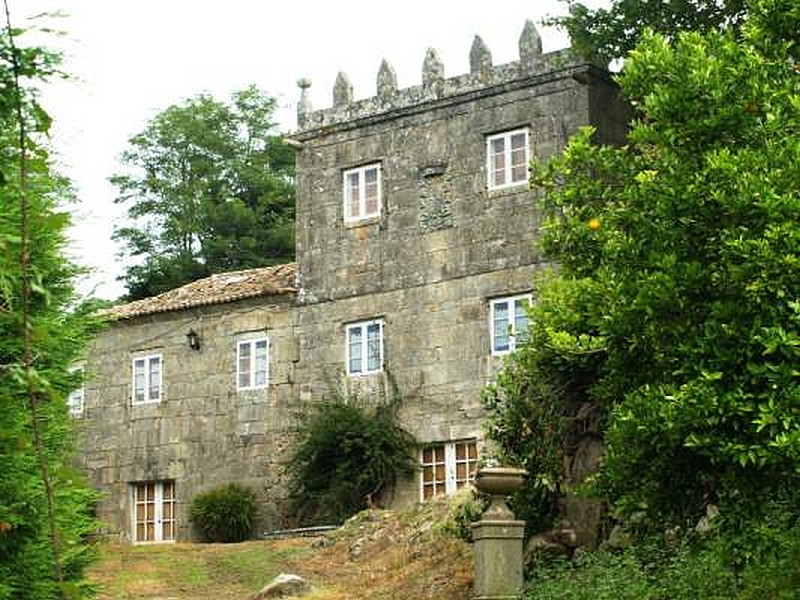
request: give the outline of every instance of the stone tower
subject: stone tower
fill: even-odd
[[[528,162],[547,158],[563,148],[569,136],[585,124],[596,126],[599,141],[621,141],[627,114],[606,71],[574,59],[568,50],[542,55],[539,34],[529,21],[520,38],[520,60],[496,66],[484,41],[476,35],[470,54],[470,73],[448,78],[436,50],[429,49],[422,64],[421,85],[398,90],[394,70],[386,60],[381,63],[375,96],[355,102],[349,79],[342,73],[337,77],[332,108],[313,111],[302,103],[293,140],[297,153],[297,221],[299,382],[301,398],[319,397],[332,378],[351,391],[387,391],[389,379],[403,397],[401,420],[429,450],[420,455],[424,469],[420,480],[399,490],[396,500],[411,501],[460,486],[476,448],[482,446],[480,390],[492,377],[526,325],[525,304],[536,297],[532,279],[542,260],[535,246],[539,219],[528,183]]]

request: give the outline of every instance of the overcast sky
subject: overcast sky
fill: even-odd
[[[298,77],[311,77],[314,109],[331,106],[333,83],[339,70],[345,71],[353,82],[356,99],[375,95],[375,77],[382,57],[394,65],[401,88],[419,84],[426,48],[434,46],[442,57],[447,77],[468,72],[468,54],[474,34],[480,34],[492,52],[495,65],[516,60],[518,39],[526,18],[536,21],[542,35],[545,53],[568,45],[565,34],[538,25],[544,16],[564,13],[565,5],[555,0],[494,0],[472,1],[405,0],[401,2],[327,1],[158,0],[8,0],[15,26],[25,25],[25,18],[46,11],[61,11],[65,17],[50,21],[67,35],[50,43],[65,50],[64,69],[72,75],[72,81],[54,83],[43,90],[43,103],[54,119],[53,141],[60,170],[74,181],[81,204],[75,207],[72,253],[78,262],[93,269],[93,275],[81,285],[82,290],[113,300],[125,291],[116,278],[123,272],[118,249],[111,240],[114,223],[122,219],[122,210],[112,203],[116,192],[106,179],[120,169],[117,159],[130,137],[142,130],[148,119],[175,102],[205,91],[220,99],[252,83],[279,99],[278,123],[282,132],[294,131]]]

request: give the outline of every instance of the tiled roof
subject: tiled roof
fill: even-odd
[[[255,297],[296,293],[296,263],[291,263],[274,266],[217,274],[193,282],[155,296],[112,307],[102,312],[103,316],[115,321],[149,314],[175,311],[195,307],[225,303]]]

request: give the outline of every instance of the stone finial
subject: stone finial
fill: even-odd
[[[337,76],[334,86],[333,93],[333,103],[334,107],[340,107],[345,106],[353,102],[353,86],[345,72],[340,71]]]
[[[308,91],[312,83],[309,78],[302,78],[297,80],[297,84],[301,91],[300,98],[297,107],[297,118],[298,126],[302,126],[313,109],[310,97]]]
[[[542,43],[540,35],[532,20],[527,19],[519,39],[519,56],[522,63],[528,65],[535,61],[537,57],[542,54]]]
[[[394,69],[390,63],[384,58],[381,63],[377,77],[377,95],[381,98],[388,98],[396,92],[398,87],[396,74]]]
[[[475,35],[469,55],[470,69],[471,74],[479,74],[491,68],[492,64],[492,56],[488,47],[479,35]]]
[[[444,78],[444,66],[442,61],[437,52],[434,48],[429,48],[424,59],[422,71],[422,82],[424,86],[431,86],[443,82]]]

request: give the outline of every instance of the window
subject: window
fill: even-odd
[[[261,338],[238,342],[237,348],[237,385],[239,390],[262,388],[267,386],[269,377],[268,351],[269,343],[268,338]]]
[[[69,368],[69,373],[80,380],[79,386],[72,390],[67,397],[67,404],[71,417],[79,417],[83,414],[85,393],[84,386],[84,366],[76,366],[70,369]]]
[[[154,355],[133,359],[133,404],[153,402],[160,402],[162,393],[162,359],[161,355]]]
[[[383,323],[380,319],[347,325],[346,339],[347,375],[360,375],[383,371]]]
[[[449,495],[474,481],[478,458],[476,440],[465,440],[467,441],[454,442],[429,446],[422,450],[422,466],[421,499],[426,500],[441,495]]]
[[[489,190],[519,185],[527,183],[528,177],[529,147],[529,133],[527,127],[490,136],[487,139],[487,170],[488,186]]]
[[[381,201],[380,162],[344,171],[343,176],[344,202],[344,222],[353,222],[380,215]]]
[[[522,295],[496,299],[491,301],[490,322],[492,354],[499,355],[511,352],[516,348],[518,342],[524,338],[528,325],[527,309],[531,302],[531,294]]]
[[[133,536],[134,542],[153,542],[174,541],[176,532],[175,507],[175,486],[174,481],[152,481],[136,483],[132,485],[134,511]]]

